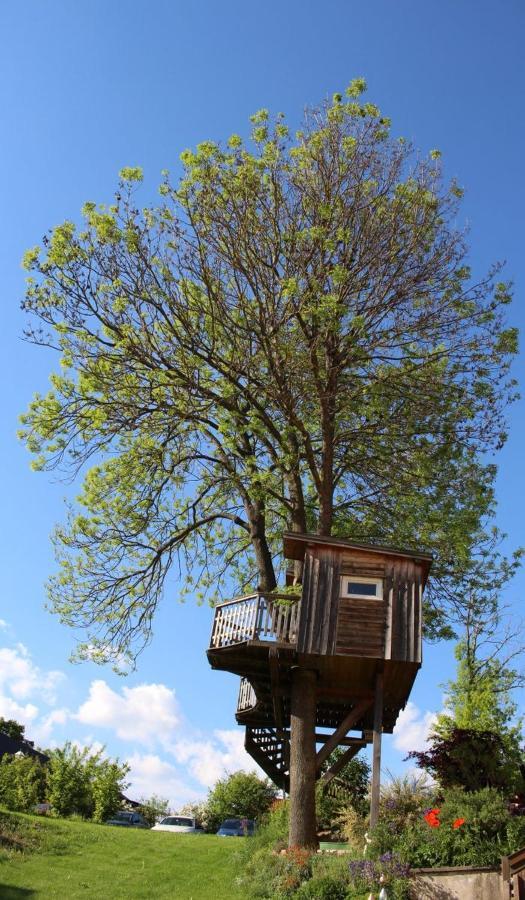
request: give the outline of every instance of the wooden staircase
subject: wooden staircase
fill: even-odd
[[[290,735],[288,729],[281,731],[273,727],[256,728],[246,727],[245,748],[266,774],[278,787],[289,792],[289,744]]]

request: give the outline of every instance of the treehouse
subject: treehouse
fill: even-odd
[[[238,722],[246,726],[246,749],[274,782],[286,790],[290,790],[290,741],[293,745],[294,717],[301,720],[294,728],[300,736],[299,758],[304,755],[304,742],[312,744],[314,780],[320,778],[325,762],[338,745],[346,749],[338,764],[321,775],[325,783],[336,777],[340,768],[368,742],[374,740],[374,776],[377,796],[379,788],[380,733],[392,732],[399,714],[406,704],[422,658],[422,595],[431,564],[431,555],[306,534],[285,533],[284,554],[287,560],[302,562],[302,581],[295,597],[288,593],[256,593],[216,606],[208,656],[211,667],[238,674],[241,678],[236,717]]]

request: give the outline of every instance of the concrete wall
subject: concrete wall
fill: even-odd
[[[509,900],[509,888],[502,878],[499,869],[460,867],[425,869],[412,870],[410,894],[412,900]]]

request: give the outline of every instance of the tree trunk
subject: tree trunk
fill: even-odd
[[[317,696],[317,672],[295,666],[292,670],[290,761],[290,817],[289,846],[317,848],[315,796],[316,774],[316,756],[315,731]]]
[[[250,539],[254,552],[259,578],[258,589],[262,591],[273,591],[277,583],[271,554],[266,537],[264,506],[260,503],[255,503],[245,506],[250,528]]]
[[[300,475],[296,472],[290,475],[288,479],[288,484],[289,496],[292,503],[292,508],[290,528],[292,532],[304,534],[308,531],[305,509],[303,489]],[[294,560],[293,564],[294,584],[301,584],[304,565],[302,560]],[[299,470],[299,462],[296,469]]]

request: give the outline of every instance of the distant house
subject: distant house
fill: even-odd
[[[128,809],[137,809],[142,805],[139,801],[135,801],[128,798],[122,793],[120,793],[119,796],[123,808]]]
[[[31,756],[37,758],[41,763],[45,763],[49,761],[49,757],[45,754],[39,751],[34,748],[34,742],[23,739],[15,739],[0,730],[0,759],[6,755],[12,755],[21,754],[25,756]]]

